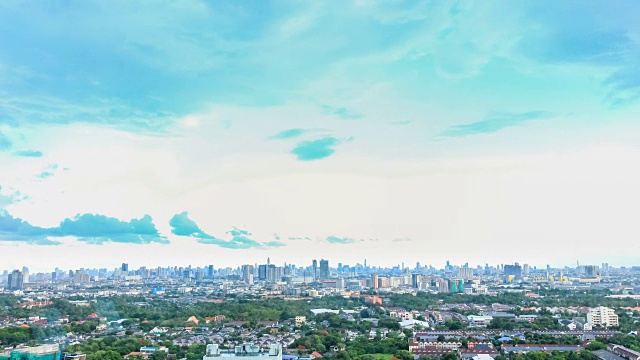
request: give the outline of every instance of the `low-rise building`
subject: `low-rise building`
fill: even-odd
[[[282,360],[282,345],[278,344],[270,344],[268,353],[260,351],[260,347],[258,345],[248,344],[239,345],[231,350],[221,350],[218,344],[208,344],[206,348],[206,352],[202,360],[217,360],[220,358],[233,358],[231,360]]]
[[[382,298],[381,298],[377,296],[365,296],[364,299],[365,303],[372,304],[377,304],[382,305]]]
[[[494,358],[501,354],[500,352],[494,348],[481,348],[467,349],[459,348],[458,353],[461,359],[470,359],[478,357],[483,358],[489,357]]]
[[[490,324],[494,317],[490,316],[486,316],[470,315],[468,316],[467,316],[469,323],[470,326],[486,326]]]
[[[517,345],[505,344],[501,346],[506,353],[514,352],[515,353],[525,353],[535,351],[548,352],[557,351],[561,352],[566,351],[579,351],[583,348],[579,345],[573,345],[551,344],[523,344]]]
[[[306,323],[306,316],[296,316],[295,319],[295,327],[300,327]]]
[[[630,360],[640,360],[640,352],[636,351],[633,350],[620,345],[610,344],[608,344],[608,350],[613,353],[617,355],[621,356]]]
[[[85,354],[77,353],[64,353],[61,359],[62,360],[86,360],[86,356]]]

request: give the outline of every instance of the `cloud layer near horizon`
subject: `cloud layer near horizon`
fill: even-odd
[[[39,245],[57,245],[61,244],[60,238],[69,237],[75,237],[79,241],[91,244],[100,245],[111,242],[118,243],[141,244],[147,244],[155,242],[165,244],[170,243],[165,237],[161,236],[153,223],[151,216],[146,215],[139,219],[133,219],[129,221],[125,221],[99,214],[80,214],[72,218],[65,218],[58,227],[48,228],[35,226],[19,218],[14,217],[6,211],[0,209],[0,241],[9,241],[24,242]]]
[[[174,215],[169,222],[172,228],[172,233],[176,235],[196,238],[199,243],[210,245],[216,245],[223,248],[234,249],[244,249],[259,248],[278,247],[285,246],[281,241],[272,241],[262,242],[249,238],[252,234],[247,231],[236,228],[226,232],[228,239],[223,239],[212,236],[202,231],[198,225],[189,216],[187,211]]]

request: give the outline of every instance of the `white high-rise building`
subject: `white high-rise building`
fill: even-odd
[[[609,327],[618,326],[619,322],[618,317],[613,309],[601,306],[597,307],[591,308],[587,316],[587,322],[593,327],[599,326],[602,327]]]

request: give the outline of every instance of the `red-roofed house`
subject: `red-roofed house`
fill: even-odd
[[[225,317],[224,315],[217,315],[212,317],[207,317],[206,316],[205,321],[207,324],[211,322],[217,322],[224,321]]]

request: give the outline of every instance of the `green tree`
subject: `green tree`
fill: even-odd
[[[394,357],[398,358],[400,360],[412,360],[414,359],[413,355],[410,351],[406,350],[400,350],[394,353]]]
[[[601,350],[605,350],[607,349],[607,345],[599,341],[595,340],[591,342],[586,346],[586,349],[592,351]]]
[[[162,351],[156,351],[156,352],[152,354],[149,358],[149,360],[166,360],[168,355],[166,352]]]
[[[122,360],[123,358],[119,353],[113,350],[100,350],[92,354],[88,354],[87,356],[87,360]]]

